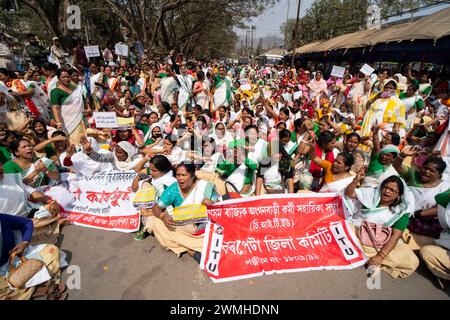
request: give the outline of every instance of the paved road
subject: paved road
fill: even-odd
[[[393,279],[382,272],[381,290],[368,290],[366,283],[366,275],[363,268],[343,271],[324,271],[295,273],[266,276],[221,284],[215,284],[198,268],[198,264],[186,254],[179,259],[173,254],[163,249],[152,236],[141,242],[134,241],[131,235],[72,226],[64,228],[61,238],[62,249],[69,254],[70,264],[79,266],[81,271],[81,290],[69,290],[69,299],[75,300],[86,299],[161,299],[166,300],[193,299],[210,300],[229,299],[234,300],[259,299],[371,299],[375,300],[392,299],[428,299],[433,300],[450,299],[450,290],[441,291],[429,271],[423,266],[412,276],[406,279]],[[68,274],[64,271],[63,278],[67,279]]]

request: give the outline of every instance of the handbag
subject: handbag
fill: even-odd
[[[363,245],[377,249],[382,249],[383,245],[387,243],[390,238],[392,234],[392,228],[381,225],[374,223],[369,222],[366,220],[360,225],[358,237]]]
[[[21,263],[17,268],[14,268],[13,263],[16,257],[16,253],[10,256],[9,265],[9,274],[7,279],[9,284],[13,287],[17,289],[23,288],[28,281],[34,276],[44,267],[44,263],[40,260],[36,259],[27,259],[21,255],[20,259]]]

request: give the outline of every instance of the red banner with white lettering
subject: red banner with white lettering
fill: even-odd
[[[200,266],[214,282],[229,281],[276,273],[316,270],[334,270],[351,269],[361,266],[366,262],[366,258],[356,237],[350,229],[345,218],[342,197],[335,194],[291,194],[289,195],[272,195],[224,201],[208,208],[208,215],[211,220],[206,227],[202,259]]]

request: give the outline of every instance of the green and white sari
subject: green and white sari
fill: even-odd
[[[214,104],[217,108],[221,106],[230,106],[232,103],[232,85],[231,80],[227,77],[223,78],[223,79],[218,76],[214,79],[214,83],[216,88],[214,95]]]
[[[381,195],[381,187],[375,188],[359,188],[355,190],[357,200],[352,200],[346,197],[345,197],[344,201],[350,215],[350,219],[355,226],[359,227],[363,220],[367,220],[369,222],[391,227],[393,226],[402,219],[406,219],[414,213],[415,209],[415,200],[413,195],[410,191],[405,182],[402,179],[404,187],[404,195],[402,196],[401,203],[393,208],[389,207],[380,207]]]

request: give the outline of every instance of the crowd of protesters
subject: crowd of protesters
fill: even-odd
[[[180,256],[186,252],[199,262],[202,250],[204,224],[175,225],[171,215],[173,208],[189,204],[210,205],[229,198],[288,193],[330,192],[341,194],[351,214],[349,218],[357,230],[371,222],[391,229],[390,237],[380,249],[363,242],[369,266],[381,268],[395,278],[405,278],[415,272],[421,258],[445,289],[450,279],[450,165],[449,82],[446,76],[413,70],[410,65],[401,70],[380,69],[369,75],[347,69],[342,78],[326,75],[322,71],[284,65],[228,65],[215,61],[188,59],[172,50],[166,57],[140,59],[133,49],[129,59],[118,59],[109,48],[104,49],[101,58],[87,59],[81,42],[72,50],[72,60],[61,47],[56,37],[50,51],[40,47],[32,37],[25,50],[32,60],[27,72],[17,72],[6,64],[0,70],[0,185],[1,259],[0,298],[26,299],[42,295],[55,299],[65,299],[64,288],[59,279],[59,251],[51,240],[69,221],[59,214],[57,198],[53,196],[63,173],[87,176],[112,170],[131,171],[139,173],[132,185],[133,191],[155,188],[157,200],[153,208],[141,210],[141,228],[133,237],[139,241],[152,234],[163,247]],[[39,253],[52,275],[52,281],[43,287],[10,291],[6,281],[7,263],[11,254],[25,254],[38,243],[46,244]],[[94,112],[115,112],[118,117],[132,119],[129,126],[113,129],[96,128]],[[22,231],[22,241],[13,241],[12,229]]]

